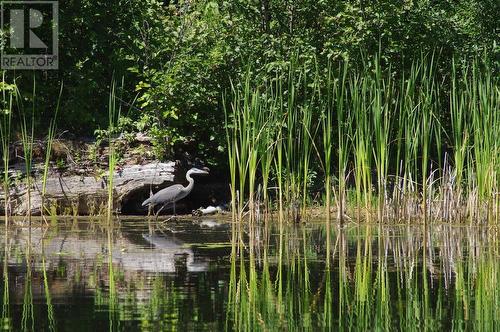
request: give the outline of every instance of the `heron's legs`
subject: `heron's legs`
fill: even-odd
[[[169,217],[169,218],[164,221],[165,223],[173,219],[176,220],[176,213],[175,202],[171,203],[174,205],[172,205],[173,209],[173,215]]]
[[[155,215],[155,221],[157,220],[160,213],[167,205],[168,204],[164,204],[157,212]]]
[[[165,222],[170,220],[176,216],[176,211],[175,202],[167,202],[156,212],[155,216],[155,220],[156,222],[160,213],[165,207],[170,206],[169,204],[174,204],[170,207],[173,207],[173,215],[165,221]]]

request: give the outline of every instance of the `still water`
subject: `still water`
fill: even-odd
[[[217,219],[196,219],[154,224],[138,218],[121,218],[109,226],[97,220],[85,219],[61,219],[47,227],[28,228],[13,224],[1,228],[2,294],[2,329],[34,331],[180,331],[254,330],[277,331],[285,330],[416,331],[500,331],[500,245],[498,230],[494,228],[444,225],[422,226],[371,226],[350,224],[342,228],[319,221],[303,225],[290,224],[248,227]]]

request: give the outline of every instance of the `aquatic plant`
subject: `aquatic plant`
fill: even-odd
[[[1,85],[2,97],[2,112],[0,126],[0,137],[2,150],[3,172],[3,179],[2,177],[4,196],[4,202],[5,222],[7,227],[9,213],[9,197],[10,187],[9,170],[10,152],[11,128],[14,96],[17,88],[15,84],[8,84],[5,80],[5,73],[3,73]]]
[[[51,214],[51,210],[47,207],[45,205],[46,186],[50,165],[50,160],[52,152],[52,147],[55,136],[56,130],[56,125],[58,113],[59,111],[61,98],[63,90],[63,85],[61,84],[59,95],[53,117],[51,118],[47,135],[46,140],[46,145],[43,174],[42,177],[41,205],[41,213],[45,222],[47,223],[45,216],[45,212]]]
[[[322,103],[321,116],[322,147],[323,157],[323,161],[322,165],[325,176],[325,205],[326,209],[325,213],[328,224],[330,220],[332,182],[332,158],[333,148],[332,135],[333,129],[331,109],[332,109],[333,97],[336,85],[331,75],[328,75],[327,88],[327,95],[326,102]]]
[[[271,70],[264,77],[256,76],[249,69],[241,82],[235,82],[225,99],[226,125],[233,198],[239,200],[237,219],[242,220],[246,208],[254,219],[260,212],[254,191],[262,187],[266,209],[274,202],[281,220],[286,212],[292,221],[306,217],[308,208],[317,198],[310,189],[318,184],[317,173],[323,177],[326,211],[330,210],[332,191],[335,198],[339,222],[354,212],[358,219],[371,220],[374,211],[378,220],[422,220],[425,224],[433,220],[461,221],[465,215],[476,222],[498,219],[499,201],[498,188],[499,184],[498,161],[500,122],[497,110],[500,102],[499,80],[491,75],[491,70],[486,60],[463,61],[459,70],[453,61],[449,74],[436,71],[440,53],[435,52],[413,59],[407,69],[396,75],[392,66],[384,63],[378,55],[359,66],[350,66],[346,60],[337,65],[330,62],[324,71],[308,72],[301,64],[304,60],[297,56]],[[348,192],[353,192],[356,199],[349,201]]]
[[[111,83],[108,104],[108,118],[109,122],[108,127],[108,164],[107,187],[108,192],[107,213],[108,224],[112,222],[113,207],[114,199],[113,195],[114,191],[113,182],[115,169],[118,159],[114,140],[115,130],[119,122],[121,114],[121,103],[117,104],[116,88],[117,89],[115,80],[113,79]],[[123,85],[123,78],[122,80],[122,87]]]
[[[349,157],[348,153],[350,148],[352,134],[351,121],[352,121],[351,114],[346,106],[345,101],[347,93],[346,88],[349,64],[346,63],[341,66],[342,71],[340,80],[340,84],[335,85],[333,97],[335,98],[337,121],[337,136],[338,152],[337,156],[338,164],[338,193],[337,197],[338,207],[338,218],[340,223],[342,224],[344,220],[344,216],[346,212],[346,182]]]
[[[31,228],[31,204],[32,182],[33,153],[35,129],[35,121],[36,89],[36,85],[35,80],[33,80],[32,93],[31,97],[32,99],[32,106],[30,111],[24,107],[20,93],[17,90],[16,97],[17,104],[19,111],[20,123],[21,139],[23,151],[25,169],[26,201],[28,222]]]
[[[378,198],[377,206],[378,214],[378,220],[382,221],[384,217],[384,210],[386,199],[386,191],[388,172],[390,157],[390,139],[392,120],[394,112],[393,108],[394,92],[393,82],[390,75],[385,81],[382,77],[382,71],[380,62],[377,55],[374,60],[375,64],[375,73],[371,80],[371,85],[369,90],[372,95],[370,98],[372,100],[371,107],[371,113],[374,136],[374,145],[373,152],[376,171],[378,188],[377,192]],[[391,72],[390,67],[387,71]]]

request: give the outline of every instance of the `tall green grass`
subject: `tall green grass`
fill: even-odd
[[[335,107],[331,110],[336,112],[337,124],[337,137],[338,151],[337,155],[338,179],[338,192],[337,196],[338,216],[340,223],[343,223],[346,206],[346,185],[349,157],[348,155],[351,144],[350,139],[352,135],[351,120],[352,122],[351,114],[346,106],[345,101],[347,97],[347,93],[346,89],[348,69],[348,64],[344,64],[339,84],[335,85],[333,97],[335,98]],[[324,136],[331,136],[333,132],[329,130],[323,133]]]
[[[406,69],[396,69],[376,55],[360,66],[343,61],[321,67],[318,60],[314,71],[298,56],[263,75],[256,75],[250,69],[240,81],[235,81],[225,99],[226,125],[233,200],[238,200],[238,218],[242,220],[248,210],[251,216],[259,215],[260,195],[254,195],[260,185],[266,208],[274,205],[282,220],[286,212],[290,220],[305,219],[312,202],[325,203],[329,215],[333,192],[339,222],[351,216],[366,220],[420,220],[426,223],[435,219],[460,222],[467,216],[476,222],[498,219],[500,117],[498,112],[500,100],[499,82],[486,60],[478,59],[452,62],[448,72],[437,72],[439,54],[433,53],[414,59]],[[318,184],[322,184],[324,196],[318,194]]]
[[[121,114],[121,103],[117,103],[116,89],[117,89],[115,80],[112,80],[110,90],[108,104],[108,118],[109,122],[108,127],[108,168],[107,187],[108,191],[107,214],[108,223],[112,222],[113,209],[114,203],[114,186],[113,184],[115,168],[117,164],[118,158],[115,143],[115,131],[118,125]],[[123,79],[122,81],[122,87],[123,85]]]
[[[40,128],[36,128],[38,121],[36,103],[36,81],[33,82],[31,94],[27,97],[21,94],[15,82],[11,85],[5,81],[5,76],[3,76],[1,88],[2,92],[2,113],[0,135],[2,146],[3,172],[3,185],[5,206],[4,209],[7,223],[10,204],[9,197],[11,182],[8,175],[11,149],[11,141],[14,134],[19,133],[22,149],[22,157],[25,168],[26,201],[27,217],[31,225],[31,204],[32,192],[35,178],[32,176],[34,166],[33,153],[35,142],[35,136]],[[55,135],[56,121],[59,109],[62,91],[62,85],[54,115],[50,121],[46,142],[46,147],[43,172],[41,180],[41,212],[43,217],[46,208],[44,204],[51,152]],[[31,105],[26,107],[24,100],[31,99]],[[14,116],[15,123],[12,122]]]
[[[52,153],[52,147],[54,140],[56,132],[56,128],[57,118],[59,111],[61,98],[63,90],[63,85],[61,84],[59,95],[53,117],[51,118],[47,135],[46,140],[46,147],[43,172],[42,179],[41,204],[41,213],[46,223],[47,222],[44,215],[47,211],[50,215],[50,209],[45,205],[46,193],[46,186],[50,168],[50,160]]]
[[[225,105],[227,134],[233,197],[233,202],[239,201],[237,207],[238,215],[242,218],[246,199],[252,216],[261,202],[255,202],[255,192],[258,182],[262,184],[264,206],[269,207],[269,188],[270,175],[274,175],[275,183],[279,183],[278,189],[280,198],[279,211],[283,212],[285,200],[288,214],[298,221],[307,204],[311,172],[311,160],[314,154],[314,143],[320,124],[313,121],[313,110],[318,98],[317,73],[309,77],[303,68],[295,68],[296,59],[290,61],[289,68],[278,70],[272,78],[264,81],[255,86],[249,71],[245,79],[239,85],[233,84],[229,100]],[[303,91],[303,86],[309,86],[308,91]],[[297,94],[298,89],[302,95]]]
[[[372,131],[371,118],[369,112],[369,108],[371,101],[368,100],[368,81],[362,76],[358,74],[351,78],[349,85],[354,124],[353,133],[353,147],[352,152],[354,163],[354,178],[356,193],[356,202],[358,210],[358,221],[360,218],[360,209],[364,206],[366,212],[369,212],[372,199],[372,176],[371,172],[372,168]]]
[[[330,111],[333,102],[333,98],[336,83],[330,74],[327,79],[327,93],[326,104],[322,103],[321,124],[322,133],[323,165],[325,180],[325,202],[327,223],[330,223],[332,183],[332,170],[333,144],[331,135],[327,133],[332,133],[333,122],[332,115]]]
[[[2,111],[0,127],[0,135],[2,151],[3,171],[3,179],[2,177],[4,196],[5,223],[7,227],[8,222],[10,201],[9,203],[10,181],[8,172],[9,170],[10,154],[11,134],[12,122],[13,104],[17,88],[14,84],[8,84],[5,80],[5,72],[2,76],[2,84],[1,88],[2,94]]]
[[[391,103],[395,100],[395,92],[392,78],[390,75],[385,81],[382,77],[382,72],[381,65],[377,56],[375,59],[375,73],[372,79],[369,90],[371,94],[370,99],[372,100],[371,109],[371,116],[373,121],[374,143],[373,153],[377,176],[378,210],[378,218],[381,222],[384,217],[384,210],[386,199],[386,193],[387,181],[390,157],[390,142],[391,128],[395,104]],[[391,67],[387,70],[391,73]]]
[[[17,98],[17,103],[19,111],[20,125],[21,138],[24,160],[26,178],[25,179],[26,188],[27,214],[29,225],[31,227],[32,218],[31,207],[31,200],[33,180],[32,174],[33,162],[33,154],[35,130],[36,99],[36,85],[35,80],[33,80],[32,93],[31,97],[32,101],[31,110],[25,108],[22,99],[22,97],[19,92],[16,94]]]

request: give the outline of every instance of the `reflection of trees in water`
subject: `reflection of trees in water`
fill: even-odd
[[[119,230],[96,232],[51,233],[33,229],[29,248],[25,245],[29,235],[27,229],[17,229],[4,238],[4,274],[11,280],[22,280],[4,295],[4,302],[27,303],[22,309],[27,319],[22,321],[29,329],[34,316],[36,324],[42,319],[53,326],[61,320],[57,307],[44,318],[38,318],[39,312],[34,306],[53,307],[52,303],[65,303],[84,312],[93,313],[110,324],[110,331],[139,324],[148,330],[208,328],[275,329],[314,329],[323,327],[345,329],[419,329],[423,327],[445,327],[442,322],[452,322],[466,328],[473,322],[486,329],[495,327],[495,311],[500,303],[500,292],[495,289],[500,279],[500,270],[497,265],[499,249],[497,236],[485,228],[455,227],[445,225],[386,227],[382,225],[371,227],[359,226],[339,228],[333,225],[329,231],[322,225],[273,227],[242,227],[242,237],[236,235],[232,253],[216,257],[209,263],[200,259],[196,251],[186,244],[195,239],[199,244],[205,240],[195,234],[169,233],[143,234],[137,232],[131,236]],[[9,303],[3,309],[3,317],[9,317]]]
[[[176,262],[183,261],[178,257],[185,257],[187,271],[194,272],[206,270],[208,266],[206,262],[195,259],[195,253],[185,243],[174,236],[167,234],[143,235],[143,244],[138,244],[119,234],[113,242],[113,246],[109,249],[106,238],[95,234],[77,235],[57,235],[44,239],[44,245],[42,250],[42,232],[34,228],[32,238],[32,254],[36,257],[42,257],[42,253],[48,269],[57,269],[70,279],[81,279],[82,275],[92,272],[92,266],[95,262],[99,262],[110,256],[114,265],[124,273],[140,272],[161,273],[176,273]],[[18,247],[21,241],[25,241],[28,232],[18,231],[10,240],[13,247]],[[16,264],[15,256],[9,263]]]
[[[57,302],[68,302],[68,304],[82,306],[77,302],[90,296],[95,296],[97,300],[96,304],[100,309],[109,312],[110,330],[119,330],[119,322],[125,312],[140,312],[142,307],[151,305],[150,298],[158,299],[168,291],[169,306],[177,305],[182,297],[180,289],[197,279],[188,274],[206,270],[209,264],[205,261],[196,260],[193,251],[182,241],[168,234],[155,234],[145,237],[138,243],[137,239],[131,241],[118,232],[72,234],[54,232],[48,236],[38,229],[33,229],[32,237],[26,229],[16,229],[12,237],[4,236],[5,243],[10,245],[9,249],[5,249],[4,272],[7,276],[22,281],[22,289],[13,289],[15,297],[21,295],[28,305],[23,307],[24,318],[21,324],[29,330],[32,323],[33,311],[33,298],[38,300],[35,305],[40,305],[42,297],[49,310],[48,317],[40,319],[49,320],[50,330],[55,324],[55,316],[52,304],[55,295]],[[33,272],[33,277],[40,285],[32,288],[31,277],[24,276],[24,271]],[[31,247],[22,247],[21,257],[15,254],[26,240],[31,241]],[[3,312],[4,318],[8,316],[9,303],[5,303]],[[171,284],[167,287],[158,287],[158,283],[166,284],[167,280]],[[9,273],[7,269],[8,263],[13,267]],[[11,251],[15,253],[10,258],[6,255]],[[29,255],[25,255],[25,248],[29,248]],[[8,299],[8,292],[4,292],[4,299]],[[18,276],[18,272],[23,274],[22,280]],[[113,235],[108,242],[107,234]]]

